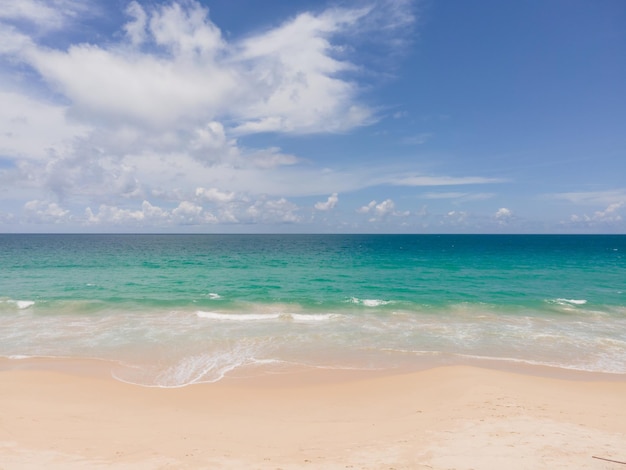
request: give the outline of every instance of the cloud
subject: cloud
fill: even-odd
[[[153,205],[149,202],[144,200],[141,205],[141,208],[135,210],[127,208],[122,208],[104,204],[100,206],[97,213],[94,213],[89,206],[85,212],[86,220],[83,222],[88,225],[119,225],[142,226],[161,226],[186,225],[197,225],[217,222],[217,218],[210,213],[205,211],[201,206],[189,201],[183,201],[176,207],[172,210],[168,211]]]
[[[506,208],[502,208],[498,209],[494,215],[494,219],[495,218],[499,225],[506,225],[511,221],[513,217],[513,213],[510,209]]]
[[[315,203],[315,210],[330,210],[337,205],[339,191],[350,191],[395,180],[375,169],[319,169],[309,160],[275,146],[248,146],[256,141],[250,134],[269,132],[292,135],[347,132],[378,120],[377,111],[364,97],[360,79],[373,73],[355,50],[367,43],[368,51],[376,41],[377,52],[401,49],[414,20],[410,1],[373,1],[363,8],[332,8],[302,13],[274,27],[241,37],[225,36],[199,1],[189,0],[164,3],[131,1],[125,9],[126,21],[108,38],[99,30],[90,30],[90,42],[66,43],[86,31],[88,24],[72,29],[87,16],[101,13],[96,2],[72,0],[0,0],[0,144],[2,195],[21,200],[17,205],[27,220],[58,220],[90,225],[136,226],[214,223],[294,223],[302,220],[299,207],[288,197],[332,195],[324,202]]]
[[[623,219],[621,212],[622,208],[626,206],[626,202],[622,201],[619,202],[611,203],[603,210],[596,211],[590,216],[586,214],[580,215],[575,214],[570,217],[570,221],[576,223],[584,223],[590,225],[594,225],[598,223],[614,223],[621,222]]]
[[[346,59],[338,58],[339,38],[350,32],[369,27],[367,17],[374,10],[381,19],[380,9],[352,9],[332,8],[317,14],[303,13],[277,27],[234,42],[228,42],[208,16],[208,10],[194,0],[145,8],[137,2],[131,2],[125,12],[131,18],[124,26],[124,40],[116,44],[76,44],[63,51],[33,44],[16,47],[18,59],[30,66],[52,87],[70,100],[72,113],[92,123],[131,123],[163,128],[183,120],[188,123],[227,119],[233,121],[232,132],[239,135],[262,132],[305,133],[340,132],[372,122],[374,112],[358,100],[360,89],[356,83],[347,79],[344,73],[358,70],[357,66]],[[403,27],[400,23],[392,24],[393,18],[389,17],[389,27],[393,30]],[[16,34],[12,42],[19,42]]]
[[[454,225],[464,225],[467,223],[469,215],[466,211],[449,211],[444,218],[444,223],[450,223]]]
[[[357,209],[357,213],[364,214],[370,214],[374,216],[368,220],[372,222],[391,216],[404,217],[410,215],[410,211],[398,212],[395,209],[395,202],[391,199],[387,199],[380,203],[375,200],[373,200],[368,204]]]
[[[250,221],[265,223],[296,223],[302,221],[301,217],[297,214],[298,206],[290,202],[284,198],[281,198],[276,200],[266,199],[259,200],[247,208],[246,214]]]
[[[339,199],[337,193],[332,193],[325,202],[317,202],[314,206],[315,209],[319,211],[328,211],[333,209],[337,204]]]
[[[494,215],[495,218],[500,220],[504,220],[508,219],[513,216],[512,215],[512,211],[510,209],[506,208],[499,208]]]
[[[205,200],[212,202],[219,203],[227,203],[231,202],[235,200],[237,196],[234,192],[227,192],[221,191],[216,188],[197,188],[195,192],[196,196],[200,197]]]
[[[589,214],[588,212],[572,214],[565,225],[571,224],[575,226],[597,227],[602,225],[613,226],[620,223],[624,220],[622,213],[626,204],[626,189],[614,189],[616,190],[599,191],[558,193],[550,195],[548,197],[564,200],[579,206],[589,206],[602,207]]]
[[[51,0],[47,1],[37,0],[0,0],[0,21],[5,20],[11,20],[26,21],[46,30],[57,30],[63,28],[69,20],[75,17],[79,14],[85,14],[94,6],[90,2],[74,0]]]
[[[616,190],[598,191],[557,193],[548,195],[548,197],[565,200],[575,204],[594,205],[606,205],[621,202],[626,202],[626,189],[614,189]]]
[[[607,221],[613,222],[622,220],[622,216],[618,213],[625,204],[622,200],[619,202],[610,204],[605,210],[601,211],[595,211],[593,218],[594,220]]]
[[[70,121],[67,117],[67,107],[53,104],[40,100],[34,99],[17,92],[4,92],[0,90],[0,155],[16,158],[21,157],[33,160],[47,160],[51,154],[62,155],[71,152],[77,139],[87,136],[92,127]]]
[[[70,213],[69,211],[60,207],[57,203],[37,200],[33,200],[27,202],[24,206],[25,211],[28,213],[28,219],[36,223],[51,223],[56,224],[64,222],[67,220]]]

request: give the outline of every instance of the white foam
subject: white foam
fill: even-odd
[[[209,300],[210,299],[215,300],[223,298],[218,294],[216,293],[208,293]]]
[[[361,299],[354,297],[348,300],[350,301],[348,302],[353,303],[359,305],[363,305],[367,307],[376,307],[388,304],[392,302],[379,299]]]
[[[569,304],[572,305],[583,305],[587,303],[587,300],[583,299],[570,299],[558,298],[557,300],[556,298],[556,303],[563,305]]]
[[[15,301],[15,303],[20,310],[26,309],[30,307],[36,303],[34,301],[22,300],[17,300],[19,301]]]
[[[176,363],[152,376],[150,372],[142,379],[136,380],[123,377],[123,372],[114,373],[113,378],[128,383],[150,387],[163,388],[179,388],[194,384],[218,382],[230,372],[242,367],[279,363],[283,361],[272,359],[256,359],[253,348],[240,345],[224,351],[200,354],[183,358]]]
[[[294,321],[303,322],[313,322],[328,321],[340,317],[340,315],[336,314],[290,314],[290,316]]]
[[[500,362],[507,362],[521,364],[525,364],[533,366],[541,366],[567,370],[585,372],[612,374],[624,375],[622,364],[603,363],[601,362],[593,364],[577,364],[561,362],[545,361],[537,360],[506,357],[489,356],[468,354],[460,354],[458,353],[453,355],[470,359],[482,360]]]
[[[281,318],[282,314],[278,313],[264,313],[260,314],[254,313],[225,313],[202,311],[197,311],[196,314],[198,317],[212,320],[225,321],[264,321],[273,320]]]

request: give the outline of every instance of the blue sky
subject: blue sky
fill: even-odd
[[[626,3],[621,0],[530,0],[521,2],[446,0],[369,0],[341,1],[216,0],[192,1],[0,0],[0,232],[288,232],[495,233],[626,233]]]

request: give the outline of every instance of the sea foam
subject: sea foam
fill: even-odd
[[[204,311],[197,311],[196,315],[200,318],[219,321],[232,321],[236,322],[257,321],[290,320],[298,322],[316,322],[327,321],[342,316],[338,314],[308,314],[286,313],[224,313]]]
[[[389,304],[392,301],[387,301],[379,299],[361,299],[354,297],[352,297],[347,301],[354,304],[361,305],[368,307],[376,307]]]
[[[573,299],[558,298],[552,302],[559,304],[560,305],[583,305],[587,303],[587,300],[583,299]]]
[[[223,313],[203,311],[197,311],[196,314],[198,317],[212,320],[225,321],[265,321],[279,319],[282,314],[280,313]]]

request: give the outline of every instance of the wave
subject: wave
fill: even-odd
[[[179,388],[195,384],[218,382],[231,372],[238,369],[248,367],[282,363],[283,361],[276,359],[260,359],[255,356],[256,351],[251,346],[239,345],[225,351],[199,354],[182,358],[176,363],[164,369],[159,370],[153,367],[146,367],[128,366],[112,373],[113,378],[123,382],[147,387],[162,388]]]
[[[389,301],[378,299],[360,299],[356,297],[351,297],[347,302],[368,307],[376,307],[386,305],[392,303]]]
[[[35,305],[36,301],[26,300],[15,300],[8,298],[9,299],[5,298],[1,300],[0,299],[0,303],[2,303],[16,306],[18,310],[24,310],[29,308],[34,305]]]
[[[203,318],[212,320],[227,321],[265,321],[279,319],[282,314],[280,313],[247,313],[243,314],[237,313],[224,313],[201,311],[197,311],[196,314],[199,318]]]
[[[303,322],[307,322],[326,321],[339,318],[343,315],[337,314],[290,314],[291,318],[295,321]]]
[[[327,321],[342,316],[338,314],[307,314],[285,313],[225,313],[205,311],[197,311],[196,315],[200,318],[219,321],[224,321],[245,322],[250,321],[254,322],[280,320],[290,320],[298,322],[312,322]]]
[[[575,305],[583,305],[587,303],[587,300],[583,299],[574,299],[556,298],[558,299],[548,300],[549,303],[554,303],[560,305],[568,306]]]

